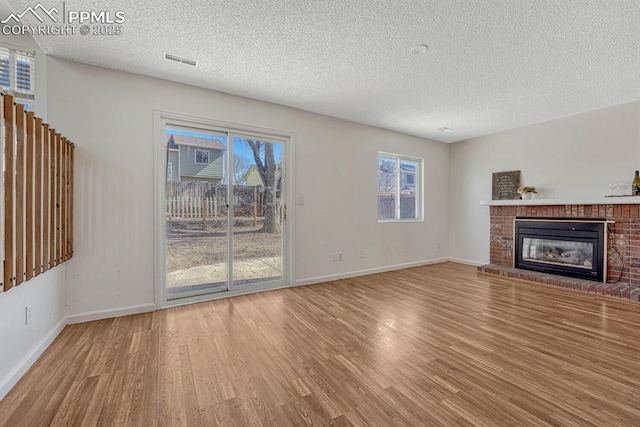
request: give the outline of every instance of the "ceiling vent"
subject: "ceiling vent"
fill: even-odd
[[[192,59],[185,58],[177,55],[166,53],[165,54],[165,59],[176,62],[182,63],[188,65],[195,66],[197,65],[197,61]]]

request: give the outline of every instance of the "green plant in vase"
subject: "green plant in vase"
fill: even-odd
[[[535,196],[538,192],[535,186],[522,186],[517,189],[517,193],[521,195],[521,199],[526,200],[530,199],[535,198]]]

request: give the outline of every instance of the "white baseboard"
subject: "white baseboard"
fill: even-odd
[[[325,282],[360,276],[408,268],[445,262],[450,260],[447,258],[437,258],[439,259],[426,260],[381,267],[336,274],[319,276],[298,280],[291,286],[301,286]]]
[[[64,328],[67,324],[66,319],[62,319],[59,324],[54,327],[47,335],[42,338],[35,348],[24,357],[11,371],[6,378],[2,379],[0,383],[0,400],[2,400],[12,388],[13,388],[26,372],[44,352],[51,344]]]
[[[485,262],[481,262],[451,257],[447,259],[451,262],[468,265],[475,266],[479,266],[484,265],[489,263]]]
[[[103,310],[90,312],[69,316],[67,318],[67,324],[74,324],[117,317],[154,311],[158,309],[154,303],[150,303],[148,304],[144,304],[125,307],[114,310]]]

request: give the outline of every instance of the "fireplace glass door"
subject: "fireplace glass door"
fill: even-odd
[[[559,266],[568,266],[590,270],[592,269],[594,248],[592,242],[570,241],[556,240],[541,238],[523,238],[522,249],[522,259],[526,261]]]

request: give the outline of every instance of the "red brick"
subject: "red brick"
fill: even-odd
[[[614,209],[614,205],[608,204],[606,205],[605,206],[605,214],[607,218],[615,218]]]
[[[613,208],[613,218],[617,219],[621,219],[622,217],[622,210],[621,205],[614,205]]]
[[[630,218],[630,205],[626,204],[627,205],[621,205],[622,211],[622,218],[626,219]]]
[[[640,296],[640,288],[635,288],[637,289],[632,290],[629,295],[629,299],[633,300],[634,301],[638,301]]]
[[[611,291],[611,295],[616,297],[620,298],[621,296],[622,291],[628,288],[628,285],[626,284],[618,284],[618,286],[614,287]]]

